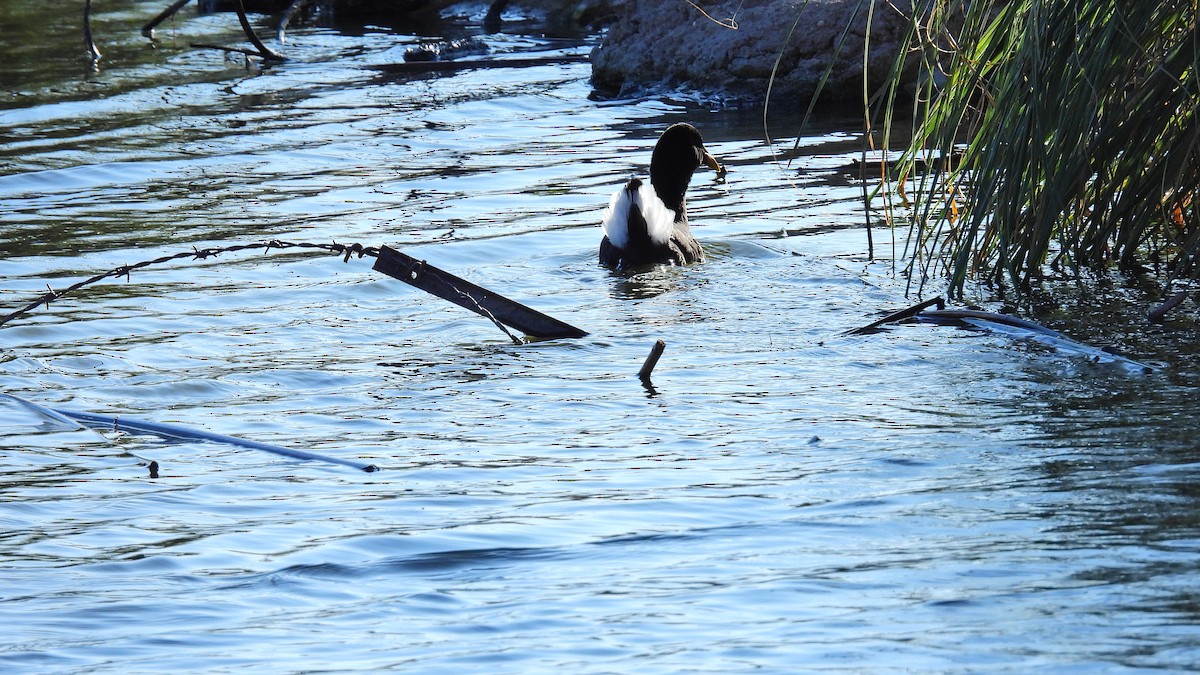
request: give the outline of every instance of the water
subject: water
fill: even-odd
[[[912,301],[890,259],[904,241],[876,229],[877,260],[867,260],[858,185],[842,169],[859,148],[854,118],[821,119],[790,153],[794,119],[776,121],[784,165],[773,163],[756,112],[719,111],[680,100],[590,101],[587,64],[473,71],[407,80],[379,72],[416,39],[385,30],[293,29],[285,65],[261,70],[186,47],[187,40],[236,42],[234,17],[180,17],[175,40],[148,51],[135,31],[159,6],[127,2],[97,14],[97,38],[108,59],[89,75],[72,33],[45,44],[37,66],[6,70],[0,125],[0,300],[7,309],[106,269],[197,248],[277,239],[390,245],[589,330],[588,338],[516,345],[487,321],[371,270],[369,261],[302,252],[232,254],[155,266],[80,291],[0,328],[0,390],[46,405],[166,422],[378,464],[375,474],[227,446],[70,428],[1,400],[0,664],[11,672],[90,672],[383,670],[524,672],[765,671],[1069,672],[1188,671],[1200,663],[1195,336],[1186,314],[1163,329],[1144,329],[1133,320],[1149,300],[1138,282],[1099,281],[1084,295],[1065,285],[1042,319],[1080,340],[1113,345],[1160,368],[1146,375],[1003,335],[918,324],[853,338],[838,334]],[[684,118],[702,128],[710,149],[732,169],[723,184],[701,171],[688,194],[708,263],[621,279],[597,267],[598,218],[611,190],[646,165],[657,132]],[[489,37],[494,48],[548,55],[585,53],[595,36],[542,39],[533,30]],[[649,387],[634,376],[656,338],[668,344]]]

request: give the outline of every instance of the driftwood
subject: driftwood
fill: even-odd
[[[193,48],[213,49],[258,57],[268,61],[281,62],[287,60],[284,56],[273,50],[264,44],[254,31],[247,16],[243,0],[236,0],[235,10],[244,33],[253,46],[254,50],[235,47],[228,47],[203,43],[190,43]],[[141,32],[144,37],[151,38],[156,27],[175,14],[191,0],[176,0],[141,28]],[[282,43],[282,27],[291,16],[287,14],[279,30],[280,39]],[[90,5],[90,0],[86,0],[85,15]],[[93,60],[99,59],[98,52]],[[87,36],[90,43],[90,31]]]
[[[317,461],[351,467],[364,472],[375,472],[379,468],[373,464],[324,455],[304,450],[284,447],[173,424],[159,423],[122,417],[59,409],[53,409],[57,413],[69,417],[89,427],[154,435],[164,438],[185,441],[198,441],[216,443],[252,449],[300,460]],[[157,474],[157,466],[151,472]]]
[[[279,42],[284,43],[287,28],[293,19],[306,8],[313,4],[316,0],[293,0],[282,14],[276,29],[276,35]],[[162,23],[173,16],[181,9],[188,4],[191,0],[176,0],[141,28],[143,37],[152,38],[154,30]],[[510,0],[492,0],[484,20],[484,26],[490,32],[497,32],[502,24],[501,14],[508,4]],[[257,55],[276,60],[282,60],[278,53],[262,48],[256,43],[256,47],[260,51]],[[243,49],[218,47],[206,44],[192,44],[196,47],[220,49],[233,52],[250,53]],[[235,0],[239,14],[244,15],[244,5],[242,0]],[[267,57],[268,52],[276,56]],[[440,4],[433,4],[435,9]],[[91,0],[85,0],[89,5]],[[257,38],[251,38],[253,43]]]
[[[948,324],[963,324],[966,320],[975,319],[1010,326],[1037,333],[1058,337],[1062,337],[1060,333],[1044,326],[1009,315],[970,309],[944,309],[944,301],[940,296],[895,312],[865,326],[847,331],[842,335],[852,335],[869,333],[885,325],[912,319],[926,322]],[[928,308],[937,305],[937,309],[932,311]]]
[[[23,306],[0,317],[0,327],[43,306],[90,285],[109,279],[129,278],[132,272],[151,266],[182,259],[206,259],[222,253],[236,252],[262,248],[265,252],[297,248],[321,250],[340,255],[346,263],[353,257],[378,257],[375,269],[489,318],[519,344],[522,340],[508,332],[504,324],[538,338],[583,337],[587,332],[551,317],[385,246],[378,248],[357,244],[291,242],[272,240],[181,252],[112,269],[77,282],[60,291],[51,288]]]
[[[239,47],[231,47],[222,45],[218,45],[206,43],[189,43],[191,47],[199,49],[209,49],[231,53],[236,53],[251,57],[262,57],[262,54],[255,50]]]
[[[590,61],[587,55],[532,58],[486,59],[458,62],[434,60],[417,63],[406,63],[378,66],[378,70],[390,73],[403,74],[447,72],[480,68],[513,68],[564,63],[578,63]],[[286,57],[264,44],[250,25],[243,0],[234,0],[234,8],[246,37],[253,44],[253,49],[217,45],[206,43],[191,43],[192,48],[211,49],[257,57],[269,61],[278,62],[285,61]],[[293,0],[281,14],[276,30],[276,38],[282,45],[286,40],[286,30],[293,19],[317,0]],[[142,36],[153,39],[154,30],[188,4],[191,0],[175,0],[141,28]],[[483,24],[493,32],[500,29],[501,15],[510,0],[492,0]],[[100,54],[91,38],[89,17],[92,0],[85,0],[84,23],[84,34],[89,54],[93,62],[99,61]]]
[[[62,290],[56,290],[48,287],[47,292],[18,309],[0,317],[0,327],[11,321],[27,314],[39,307],[73,293],[84,287],[94,284],[109,278],[130,280],[132,271],[172,261],[189,258],[201,260],[225,253],[257,249],[264,249],[264,253],[275,249],[280,250],[297,248],[323,250],[342,256],[345,263],[353,256],[361,257],[378,255],[378,250],[373,247],[365,247],[357,243],[350,244],[294,242],[272,240],[268,241],[192,250],[164,256],[130,265],[123,265],[117,268],[97,274],[87,279],[77,282]]]

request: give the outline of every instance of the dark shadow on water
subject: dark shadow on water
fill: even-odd
[[[681,541],[703,536],[701,532],[635,534],[610,537],[581,546],[521,547],[503,547],[438,551],[354,564],[329,563],[294,565],[272,572],[253,575],[242,581],[260,580],[273,584],[281,577],[337,579],[364,579],[403,573],[433,573],[466,570],[490,570],[513,564],[558,560],[589,555],[586,550],[598,546],[640,546],[658,542]]]

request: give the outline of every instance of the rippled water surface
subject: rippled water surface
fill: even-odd
[[[7,672],[283,671],[402,669],[424,672],[876,671],[1101,672],[1193,669],[1200,661],[1200,510],[1196,327],[1184,319],[1150,330],[1134,320],[1149,301],[1137,283],[1113,279],[1040,319],[1084,341],[1111,345],[1158,368],[1146,374],[1004,335],[916,324],[851,338],[840,333],[914,301],[892,263],[904,240],[876,227],[876,260],[868,260],[859,184],[845,169],[862,145],[854,118],[820,119],[791,152],[797,121],[780,117],[773,152],[756,111],[722,111],[673,99],[591,100],[586,62],[402,77],[382,70],[418,38],[390,29],[293,28],[284,64],[263,68],[188,46],[189,41],[237,42],[236,17],[180,15],[151,50],[136,31],[157,3],[98,3],[96,35],[106,56],[95,73],[80,58],[74,7],[26,21],[27,4],[3,1],[2,44],[23,60],[0,69],[0,300],[5,314],[45,292],[117,267],[193,249],[265,241],[386,243],[590,331],[586,338],[515,344],[486,320],[371,270],[371,261],[303,250],[242,252],[154,265],[86,288],[0,327],[0,391],[44,405],[173,424],[379,465],[375,474],[231,446],[67,426],[10,400],[0,400],[0,663]],[[645,167],[658,132],[676,120],[694,122],[731,172],[723,183],[698,172],[688,202],[709,262],[621,278],[596,266],[600,214],[612,189]],[[497,57],[585,55],[598,36],[547,38],[520,23],[487,39]],[[648,385],[635,375],[656,339],[668,345]]]

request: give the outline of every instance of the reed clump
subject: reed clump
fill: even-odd
[[[1196,0],[988,0],[970,3],[935,0],[916,12],[909,33],[909,66],[915,58],[930,76],[921,78],[914,97],[894,79],[879,99],[890,132],[892,120],[909,118],[902,101],[913,101],[911,140],[900,173],[922,165],[941,167],[910,178],[906,194],[912,197],[907,263],[914,278],[949,277],[949,292],[960,296],[969,278],[1024,289],[1042,275],[1096,269],[1140,270],[1152,265],[1170,280],[1200,272],[1200,217],[1197,212],[1200,183],[1200,42]]]

